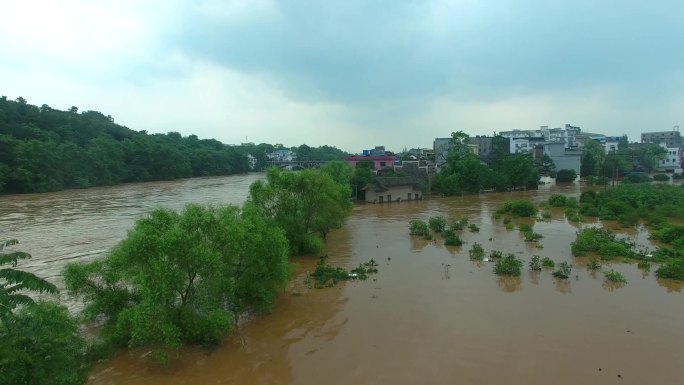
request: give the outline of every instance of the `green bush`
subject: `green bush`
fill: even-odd
[[[447,221],[445,217],[441,215],[436,216],[430,217],[428,222],[429,224],[429,228],[434,231],[437,232],[443,232],[445,229],[447,225]]]
[[[562,170],[558,170],[556,177],[556,182],[566,183],[568,182],[572,182],[577,178],[577,174],[575,170],[571,169],[560,169]]]
[[[656,275],[661,278],[665,278],[670,279],[684,281],[684,259],[680,258],[669,260],[664,264],[659,267],[656,272]]]
[[[532,231],[533,227],[532,225],[525,223],[520,223],[519,226],[519,230],[522,232],[527,232]]]
[[[479,232],[480,228],[475,224],[474,223],[469,225],[469,230],[472,232]]]
[[[426,236],[431,234],[428,225],[425,221],[418,219],[414,219],[410,220],[409,225],[410,235]]]
[[[465,217],[458,220],[459,221],[454,221],[451,226],[451,229],[455,231],[459,231],[463,230],[468,223],[469,222],[468,218]]]
[[[557,278],[565,279],[569,278],[570,275],[572,270],[572,265],[571,265],[567,262],[563,261],[565,262],[561,262],[558,266],[558,270],[554,271],[552,275]]]
[[[669,181],[670,179],[670,177],[666,174],[662,173],[658,173],[653,176],[653,180],[656,181]]]
[[[634,257],[635,253],[631,249],[631,245],[625,241],[617,239],[614,234],[603,228],[594,228],[593,227],[583,229],[578,232],[576,239],[571,245],[571,249],[573,256],[583,256],[590,252],[596,252],[604,259],[611,259],[617,256],[630,257]]]
[[[543,238],[544,237],[540,234],[532,231],[528,231],[524,233],[525,235],[525,239],[523,239],[527,242],[535,242]]]
[[[587,265],[587,268],[590,270],[595,270],[593,271],[600,270],[602,266],[598,259],[594,258],[593,257]]]
[[[564,212],[565,215],[568,220],[568,221],[578,223],[583,221],[583,220],[582,216],[578,213],[577,209],[571,207],[567,207]]]
[[[643,173],[634,173],[626,175],[623,179],[621,183],[630,184],[646,183],[651,182],[651,178],[647,175]]]
[[[504,204],[498,211],[502,213],[510,213],[515,216],[522,217],[531,217],[536,215],[537,209],[531,201],[525,200],[512,200],[504,203]]]
[[[565,207],[565,206],[567,202],[567,197],[561,194],[553,194],[549,199],[549,204],[554,207]]]
[[[640,260],[637,265],[638,268],[645,271],[646,272],[650,272],[651,268],[651,263],[648,261],[644,260]]]
[[[555,268],[555,262],[548,257],[543,257],[541,261],[543,267],[551,268]]]
[[[489,255],[490,258],[493,259],[499,259],[503,257],[503,253],[500,251],[496,250],[492,250]]]
[[[471,260],[480,260],[480,261],[484,259],[485,252],[481,244],[475,242],[469,251],[469,255]]]
[[[539,255],[535,255],[530,259],[529,264],[529,266],[530,270],[537,271],[543,270],[542,269],[541,259]]]
[[[605,271],[604,274],[605,277],[608,281],[616,283],[625,283],[627,282],[625,277],[620,273],[616,271],[612,270],[608,271]]]
[[[444,233],[445,239],[444,245],[454,246],[460,246],[464,243],[463,242],[459,236],[452,230],[448,230]]]
[[[516,258],[514,254],[509,253],[504,257],[497,260],[494,269],[495,274],[500,275],[516,276],[520,276],[521,272],[521,268],[523,263],[520,259]]]

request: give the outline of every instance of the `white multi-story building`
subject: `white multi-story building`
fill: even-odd
[[[547,126],[541,126],[540,129],[532,130],[519,130],[515,129],[510,131],[504,131],[499,133],[502,137],[510,139],[510,153],[531,151],[534,146],[541,142],[563,142],[565,148],[568,148],[577,146],[577,135],[581,132],[581,128],[566,124],[564,128],[550,128]]]
[[[681,146],[676,146],[672,147],[667,145],[665,142],[661,142],[660,146],[666,150],[665,158],[660,161],[657,168],[663,170],[670,171],[674,171],[682,168],[682,150]]]

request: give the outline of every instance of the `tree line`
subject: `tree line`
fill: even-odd
[[[257,159],[257,170],[263,170],[268,164],[267,153],[274,151],[274,146],[266,143],[230,146],[213,139],[200,139],[195,135],[183,136],[177,132],[162,134],[149,134],[145,131],[135,131],[115,123],[112,117],[96,111],[79,111],[75,106],[66,111],[54,109],[44,104],[40,107],[30,104],[22,97],[13,101],[4,96],[0,98],[0,193],[30,193],[56,191],[65,189],[112,185],[127,182],[139,182],[205,176],[230,175],[249,171],[248,153]],[[292,148],[301,153],[301,160],[329,160],[342,159],[346,154],[335,147],[323,146],[316,148],[303,145]]]
[[[531,154],[506,154],[503,148],[504,144],[500,137],[495,137],[493,145],[493,155],[489,164],[485,164],[477,155],[473,153],[468,145],[468,135],[459,131],[452,133],[451,141],[452,147],[449,152],[446,162],[439,173],[435,177],[432,188],[436,191],[446,195],[454,195],[478,193],[484,190],[506,191],[513,189],[537,189],[540,178],[540,165],[536,165]]]
[[[70,294],[84,302],[84,309],[79,318],[72,317],[63,305],[44,301],[35,302],[24,290],[56,292],[55,286],[29,273],[15,269],[18,259],[31,257],[26,253],[3,250],[7,246],[14,246],[16,241],[0,243],[0,266],[10,264],[10,268],[0,269],[0,375],[0,384],[74,385],[83,383],[90,363],[118,350],[143,346],[150,348],[157,362],[167,363],[181,345],[213,346],[222,342],[234,330],[239,314],[269,312],[278,294],[287,282],[291,268],[288,257],[292,255],[324,255],[324,238],[331,230],[341,227],[352,210],[350,182],[353,170],[344,162],[331,162],[319,170],[311,169],[298,172],[269,169],[266,180],[252,184],[247,202],[241,207],[190,204],[179,212],[159,207],[137,221],[126,237],[103,258],[95,261],[67,265],[63,273],[65,285]],[[97,335],[85,341],[80,330],[80,322],[96,322],[100,324]]]

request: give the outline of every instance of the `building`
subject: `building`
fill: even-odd
[[[516,129],[509,131],[503,131],[498,134],[501,136],[510,139],[510,153],[532,152],[536,145],[546,142],[560,142],[564,143],[565,148],[571,148],[577,146],[579,141],[577,136],[581,134],[581,128],[569,124],[565,124],[564,128],[550,128],[547,126],[542,126],[538,129],[534,130],[520,130]]]
[[[422,192],[420,188],[420,181],[414,177],[376,177],[364,188],[365,192],[366,202],[373,203],[382,203],[418,200],[422,199]]]
[[[578,176],[580,173],[582,151],[578,148],[565,148],[564,142],[548,142],[543,144],[543,154],[549,156],[554,163],[556,171],[563,169],[571,169],[575,170]]]
[[[660,146],[666,150],[665,158],[661,160],[657,166],[657,170],[672,172],[682,172],[680,171],[676,171],[682,168],[682,146],[677,146],[669,147],[665,142],[661,142]]]
[[[604,147],[606,155],[607,154],[618,150],[618,146],[620,139],[620,137],[612,136],[606,136],[602,142],[601,143]]]
[[[677,125],[674,130],[670,131],[646,132],[641,134],[641,143],[650,143],[659,144],[664,142],[667,147],[677,147],[682,145],[682,138]]]
[[[435,138],[433,142],[433,146],[435,161],[435,165],[438,172],[441,168],[441,166],[447,162],[449,151],[453,148],[452,138],[448,137],[449,138]]]
[[[388,167],[393,167],[396,161],[396,157],[392,155],[374,156],[367,156],[353,155],[355,156],[346,157],[344,160],[353,168],[355,168],[357,163],[361,161],[369,161],[373,162],[374,168],[375,170],[379,170]]]

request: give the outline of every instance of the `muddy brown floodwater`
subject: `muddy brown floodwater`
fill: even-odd
[[[490,194],[356,207],[345,226],[329,235],[326,246],[330,264],[351,268],[372,258],[379,263],[379,273],[367,281],[351,282],[327,289],[309,289],[303,279],[315,266],[315,258],[295,258],[296,273],[290,286],[281,294],[273,312],[245,324],[226,343],[212,351],[185,348],[167,369],[148,362],[144,349],[123,353],[94,367],[88,382],[93,385],[118,384],[422,384],[682,384],[684,300],[680,283],[656,279],[653,273],[643,273],[633,264],[617,263],[604,267],[622,272],[629,282],[622,287],[606,284],[602,274],[589,272],[584,266],[587,260],[570,256],[570,245],[579,226],[566,222],[562,210],[554,210],[551,220],[535,222],[534,230],[544,236],[541,249],[524,242],[518,230],[509,231],[491,215],[505,199],[524,197],[540,203],[556,192],[578,196],[581,187],[545,185],[538,191],[503,194]],[[9,198],[16,210],[4,208],[9,197],[1,197],[0,224],[5,224],[24,223],[19,235],[10,231],[9,236],[20,239],[36,257],[32,268],[38,272],[45,271],[58,280],[58,268],[49,267],[73,256],[73,260],[96,257],[121,238],[134,219],[156,204],[180,208],[184,202],[239,203],[246,195],[246,186],[260,176],[215,178]],[[526,261],[534,254],[574,264],[571,280],[555,280],[548,270],[532,274],[525,269],[521,278],[500,278],[493,274],[493,264],[470,262],[467,249],[477,241],[489,252],[493,249],[515,253]],[[408,220],[439,214],[452,219],[466,217],[481,228],[479,233],[463,232],[464,247],[444,247],[441,238],[428,242],[408,235]],[[651,247],[645,228],[633,228],[621,232],[643,247]],[[61,247],[67,251],[48,258],[41,254]],[[75,204],[69,203],[71,193],[79,197]],[[41,201],[35,211],[24,209]],[[104,223],[117,222],[108,232]]]

